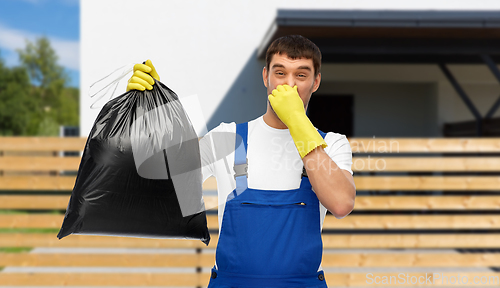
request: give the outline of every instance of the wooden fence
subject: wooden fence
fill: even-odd
[[[449,139],[443,138],[422,139],[418,138],[351,138],[350,142],[353,153],[353,168],[357,193],[355,208],[351,215],[339,220],[328,213],[323,226],[324,253],[322,265],[329,287],[367,286],[367,273],[382,277],[398,276],[399,272],[390,269],[407,270],[409,275],[417,277],[442,271],[440,277],[459,275],[471,281],[482,276],[487,277],[491,286],[499,286],[500,245],[500,138]],[[72,235],[60,240],[56,238],[74,184],[80,156],[61,157],[61,151],[82,151],[85,144],[85,138],[46,138],[2,137],[0,142],[0,266],[5,268],[0,274],[0,286],[168,286],[206,287],[214,261],[217,233],[211,235],[211,243],[207,248],[201,241]],[[208,215],[209,230],[219,231],[216,210]],[[204,183],[204,190],[216,190],[216,181],[212,177]],[[109,253],[100,248],[126,248],[124,253]],[[216,196],[205,197],[208,206],[215,207]],[[138,268],[131,273],[124,270],[105,270],[106,268]],[[72,272],[71,267],[86,267],[90,270]],[[77,248],[97,248],[82,253]],[[162,253],[148,253],[153,248],[158,249]],[[49,251],[41,253],[39,247]]]

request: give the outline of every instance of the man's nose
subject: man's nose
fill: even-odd
[[[295,85],[295,77],[293,75],[289,75],[291,76],[288,76],[285,80],[283,84],[285,84],[291,87],[294,87]]]

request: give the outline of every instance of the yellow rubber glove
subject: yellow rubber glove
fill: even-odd
[[[143,91],[146,89],[151,91],[155,82],[154,79],[159,81],[160,78],[156,70],[151,61],[152,60],[148,60],[143,64],[135,64],[133,71],[134,71],[132,76],[129,80],[127,86],[127,91],[132,90],[138,90]]]
[[[327,144],[319,133],[314,127],[305,112],[304,104],[297,91],[297,86],[291,87],[287,85],[278,85],[268,97],[268,98],[273,109],[280,119],[288,128],[301,157],[302,159],[310,152],[319,146],[326,148]]]

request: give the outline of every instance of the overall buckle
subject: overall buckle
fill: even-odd
[[[246,163],[242,164],[234,165],[233,169],[235,173],[234,178],[245,175],[248,179],[248,160],[246,157]]]

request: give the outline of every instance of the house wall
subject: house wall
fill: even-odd
[[[354,137],[382,137],[386,136],[403,137],[411,136],[418,137],[440,137],[442,125],[447,122],[465,121],[474,119],[472,114],[437,65],[377,64],[325,64],[322,69],[322,83],[317,93],[326,94],[352,94],[354,98]],[[466,92],[483,117],[500,95],[500,86],[489,69],[484,65],[448,65],[449,69]],[[493,115],[500,116],[500,110]]]
[[[104,1],[86,0],[81,2],[81,78],[80,133],[82,137],[88,134],[99,111],[89,107],[96,100],[89,97],[89,88],[92,84],[120,67],[151,59],[156,67],[163,83],[175,91],[183,101],[189,98],[194,108],[188,114],[197,124],[196,128],[200,136],[221,122],[243,122],[265,113],[266,99],[265,91],[261,78],[263,62],[256,59],[256,50],[275,17],[277,9],[373,9],[408,10],[442,9],[469,10],[500,9],[499,1],[460,1],[395,1],[391,0],[335,1],[324,0],[312,1],[285,0],[231,1],[212,1],[110,0]],[[470,114],[436,67],[421,66],[359,65],[325,65],[324,82],[375,83],[424,83],[419,89],[430,95],[433,85],[437,85],[438,109],[436,120],[440,122],[471,118]],[[451,67],[482,112],[498,95],[498,86],[484,66],[472,67]],[[124,92],[129,74],[124,77],[117,87],[118,95]],[[356,85],[356,91],[362,95],[368,88]],[[372,133],[370,129],[362,133]]]

